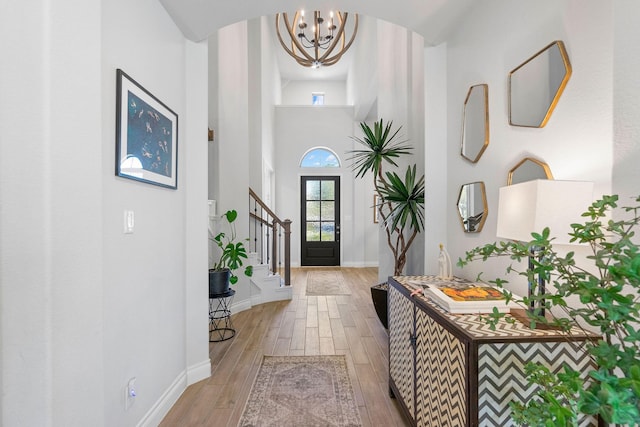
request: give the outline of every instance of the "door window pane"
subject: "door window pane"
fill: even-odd
[[[322,200],[335,200],[335,183],[332,181],[322,181],[321,184],[321,190]]]
[[[320,214],[321,202],[317,201],[307,201],[306,204],[306,217],[307,221],[317,221],[321,219]]]
[[[323,221],[335,221],[335,201],[323,201],[319,202],[321,207],[320,211],[321,215],[320,219]]]
[[[322,223],[321,232],[321,241],[325,241],[326,242],[335,240],[335,223],[333,222],[324,222]]]
[[[306,186],[306,199],[309,200],[320,200],[320,181],[307,181]]]
[[[307,222],[306,239],[306,241],[316,241],[314,242],[320,241],[320,223],[318,222]]]

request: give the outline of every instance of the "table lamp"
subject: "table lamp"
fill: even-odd
[[[574,223],[582,222],[581,214],[586,211],[593,201],[593,183],[582,181],[569,181],[540,179],[507,186],[499,188],[499,202],[497,220],[497,237],[525,242],[531,241],[533,232],[541,233],[546,226],[550,229],[550,238],[554,238],[553,243],[562,245],[575,244],[570,242],[572,229],[570,225]],[[529,270],[533,269],[533,260],[541,253],[543,248],[532,247],[529,256]],[[545,292],[544,277],[538,276],[537,281],[537,292],[542,296]],[[529,280],[528,287],[528,294],[530,298],[536,293],[536,284]],[[544,316],[544,300],[540,300],[538,315]],[[529,310],[533,312],[536,308],[535,301],[530,301]]]

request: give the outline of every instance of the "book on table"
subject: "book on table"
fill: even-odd
[[[506,298],[502,291],[494,287],[484,284],[467,282],[467,283],[456,282],[448,283],[439,282],[441,283],[421,284],[424,289],[424,295],[428,297],[435,303],[447,311],[453,314],[468,314],[491,313],[495,307],[499,313],[509,313],[512,308],[518,308],[518,305],[511,301],[507,302]]]

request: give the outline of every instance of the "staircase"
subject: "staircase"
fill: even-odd
[[[284,281],[279,273],[272,273],[268,265],[259,263],[254,252],[250,256],[253,267],[253,274],[250,279],[251,287],[250,291],[251,297],[251,306],[274,301],[289,300],[292,298],[292,286],[284,286]]]
[[[253,266],[253,274],[250,279],[251,287],[251,306],[273,301],[288,300],[292,299],[292,289],[290,285],[290,229],[291,221],[287,219],[281,220],[260,198],[253,190],[249,188],[250,212],[250,234],[249,239],[250,261]]]

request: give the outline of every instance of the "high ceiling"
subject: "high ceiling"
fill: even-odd
[[[159,0],[186,37],[194,41],[204,40],[218,29],[237,22],[262,16],[272,16],[283,11],[292,12],[299,8],[310,10],[326,10],[335,9],[378,18],[403,26],[422,35],[426,45],[435,45],[443,42],[460,17],[471,8],[474,0],[400,0],[390,1],[376,0],[365,2],[361,0],[323,0],[315,1],[310,4],[291,0],[237,0],[233,1],[217,0]],[[318,70],[310,70],[300,66],[283,52],[279,59],[279,63],[283,77],[291,79],[339,79],[346,74],[348,60],[346,56],[334,66]]]

